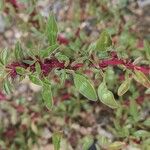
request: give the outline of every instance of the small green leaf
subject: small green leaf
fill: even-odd
[[[16,60],[18,60],[22,59],[24,55],[23,52],[21,45],[18,41],[15,46],[15,52],[14,53]]]
[[[8,49],[5,49],[0,52],[0,57],[1,63],[5,65],[7,63],[8,57],[9,56],[8,53]]]
[[[93,144],[94,140],[92,136],[87,136],[83,138],[82,141],[83,142],[82,149],[84,150],[88,150],[91,146]]]
[[[129,89],[130,87],[131,79],[129,78],[127,79],[122,83],[118,89],[118,95],[121,96],[125,94]]]
[[[139,138],[142,137],[143,138],[150,137],[150,132],[143,130],[139,130],[135,132],[134,131],[134,136],[139,137]]]
[[[39,63],[37,61],[35,65],[36,72],[39,76],[41,73],[41,67]]]
[[[40,50],[40,57],[45,58],[45,57],[49,57],[53,52],[59,48],[58,44],[54,44],[56,45],[52,45],[47,48],[43,50]]]
[[[107,31],[103,31],[100,36],[96,43],[96,50],[104,51],[109,47],[112,45],[111,37],[110,36],[108,32]]]
[[[46,34],[48,38],[50,45],[52,45],[56,44],[57,36],[58,29],[56,21],[54,15],[50,15],[48,19],[47,25],[46,28]]]
[[[2,55],[4,62],[5,65],[8,57],[8,50],[6,49],[3,50],[3,55]]]
[[[42,85],[42,81],[35,75],[29,75],[29,78],[31,81],[32,82],[35,84],[40,85]]]
[[[118,141],[117,141],[115,142],[114,142],[108,146],[108,149],[112,150],[116,150],[123,149],[124,146],[125,148],[126,143]]]
[[[12,86],[11,82],[7,79],[6,79],[3,84],[3,87],[5,91],[7,94],[11,94],[13,86],[12,88]]]
[[[4,0],[1,0],[0,3],[0,11],[2,11],[4,7]]]
[[[77,90],[83,95],[90,100],[96,101],[97,99],[97,95],[95,90],[91,82],[85,77],[82,75],[76,74],[72,77],[74,77],[74,83]]]
[[[21,75],[25,75],[26,71],[26,69],[22,67],[16,67],[16,70],[17,74]]]
[[[108,90],[105,82],[104,81],[99,85],[98,90],[98,95],[101,102],[113,109],[118,107],[118,105],[116,101],[112,92]]]
[[[31,30],[35,36],[41,38],[39,39],[43,39],[44,38],[44,34],[42,33],[37,29],[35,27],[31,27]]]
[[[61,81],[61,85],[64,85],[65,81],[67,78],[67,74],[65,70],[61,70],[61,74],[60,77]]]
[[[102,147],[106,147],[111,144],[109,139],[104,135],[100,135],[100,133],[97,137],[97,143]]]
[[[113,108],[113,109],[118,107],[118,105],[116,101],[112,92],[108,90],[107,92],[106,90],[106,92],[102,94],[102,97],[101,102],[103,102],[103,103],[111,108]]]
[[[38,134],[38,129],[35,123],[33,121],[31,124],[31,128],[34,133],[37,134]]]
[[[46,83],[43,83],[42,96],[45,106],[49,109],[51,109],[53,105],[53,100],[51,88],[51,85]]]
[[[54,145],[54,150],[60,150],[60,145],[62,134],[59,132],[55,132],[52,137],[52,141]]]
[[[55,56],[58,60],[63,61],[65,61],[65,66],[68,66],[69,62],[70,62],[68,57],[67,56],[62,54],[59,52],[55,54]]]
[[[35,60],[22,60],[22,62],[29,65],[33,65],[35,62]]]
[[[129,111],[131,116],[133,117],[134,121],[138,121],[139,119],[138,105],[137,104],[133,98],[130,103],[130,106]]]
[[[150,127],[150,118],[146,119],[143,123],[145,126]]]
[[[144,41],[144,49],[146,53],[147,58],[150,60],[150,44],[146,41]]]
[[[133,78],[138,82],[142,84],[144,86],[148,88],[150,88],[150,81],[146,76],[145,74],[140,71],[135,70],[135,72],[134,70],[135,74],[133,74]]]
[[[90,53],[96,49],[96,42],[92,43],[91,43],[88,48],[88,50]]]

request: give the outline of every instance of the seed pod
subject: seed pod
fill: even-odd
[[[127,79],[122,83],[118,89],[118,95],[121,96],[126,93],[129,89],[130,87],[131,79],[127,78],[129,79]]]

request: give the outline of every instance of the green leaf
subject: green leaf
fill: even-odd
[[[100,36],[96,43],[96,50],[104,51],[109,47],[112,45],[111,37],[110,36],[108,32],[107,31],[103,31]]]
[[[23,51],[21,47],[21,45],[18,41],[15,46],[15,52],[14,53],[16,60],[18,60],[22,59],[24,55],[23,56]]]
[[[43,83],[42,96],[45,106],[49,109],[51,109],[53,105],[53,100],[51,88],[51,85],[46,83]]]
[[[42,85],[42,81],[35,75],[29,75],[29,79],[30,79],[32,83],[39,85]]]
[[[8,49],[5,49],[0,52],[0,57],[1,63],[5,65],[7,63],[8,57],[9,56],[8,53]]]
[[[46,28],[46,34],[48,38],[48,40],[50,44],[51,45],[52,45],[56,44],[57,36],[58,29],[56,21],[54,15],[50,15],[48,19],[48,20]]]
[[[97,137],[97,143],[102,147],[106,147],[111,144],[109,139],[104,135],[100,135],[100,133]]]
[[[31,128],[34,133],[37,134],[38,134],[38,129],[35,123],[33,121],[31,124]]]
[[[13,86],[12,88],[12,86],[11,82],[7,79],[6,79],[3,84],[3,88],[7,94],[11,94]]]
[[[49,57],[53,52],[59,48],[58,44],[54,44],[56,45],[49,46],[49,47],[45,49],[40,51],[40,55],[42,58]]]
[[[61,80],[61,85],[64,85],[66,78],[67,80],[67,75],[66,71],[62,69],[61,72],[60,78]]]
[[[142,137],[143,138],[150,137],[150,132],[143,130],[139,130],[135,132],[134,131],[134,136],[139,137],[139,138]]]
[[[94,140],[92,136],[87,136],[83,138],[82,141],[83,142],[82,149],[84,150],[88,150],[91,146],[93,144]]]
[[[83,95],[90,100],[96,101],[97,99],[97,95],[95,90],[92,84],[87,78],[82,75],[78,74],[74,74],[73,78],[74,76],[74,83],[77,90]]]
[[[35,66],[36,72],[39,76],[41,73],[41,67],[39,63],[40,62],[36,62]]]
[[[0,3],[0,11],[2,11],[4,7],[4,0],[1,0]]]
[[[132,99],[130,105],[129,111],[131,116],[133,117],[134,121],[138,121],[139,119],[138,105],[136,104],[135,100]]]
[[[96,42],[92,43],[91,43],[88,48],[88,51],[91,52],[96,49]]]
[[[150,118],[146,119],[143,123],[145,126],[150,127]]]
[[[147,58],[150,60],[150,44],[146,41],[144,41],[144,49],[146,53]]]
[[[108,149],[112,150],[116,150],[123,149],[124,146],[125,148],[126,143],[118,141],[117,141],[115,142],[114,142],[108,146]]]
[[[122,83],[118,89],[118,95],[121,96],[125,94],[129,89],[130,87],[131,79],[129,78],[127,79]]]
[[[62,134],[59,132],[55,132],[52,137],[52,141],[54,145],[54,150],[60,150],[60,145]]]
[[[63,61],[65,61],[65,66],[68,66],[69,62],[70,62],[68,57],[67,56],[62,54],[59,52],[55,54],[55,56],[58,60]]]
[[[31,31],[32,31],[34,35],[35,33],[35,36],[40,38],[43,39],[44,38],[44,34],[42,34],[39,30],[34,27],[31,27]]]
[[[16,70],[17,74],[24,75],[25,75],[26,71],[26,69],[22,67],[16,67]]]
[[[104,81],[99,85],[98,90],[98,95],[101,102],[106,105],[113,109],[118,107],[119,106],[114,97],[113,93],[107,89],[106,83]]]
[[[134,79],[138,82],[142,84],[144,86],[148,88],[150,88],[150,81],[146,76],[145,74],[140,71],[135,70],[135,72],[134,70],[135,74],[133,74]]]
[[[35,60],[22,60],[22,62],[29,65],[33,65],[35,62]]]

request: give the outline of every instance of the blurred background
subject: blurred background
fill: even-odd
[[[111,148],[106,147],[115,141],[122,141],[121,145],[128,145],[124,148],[119,148],[117,149],[132,150],[148,150],[150,147],[150,141],[149,136],[147,136],[150,123],[145,122],[143,121],[149,120],[149,105],[148,101],[149,97],[142,99],[143,94],[138,93],[136,97],[139,115],[143,118],[138,122],[138,126],[129,124],[132,119],[126,119],[132,117],[132,107],[129,111],[126,107],[116,112],[103,105],[96,102],[90,102],[79,96],[73,92],[72,81],[68,80],[65,81],[65,88],[60,86],[59,88],[55,87],[53,89],[56,108],[52,111],[47,110],[42,104],[40,93],[39,95],[40,87],[35,85],[28,80],[25,80],[19,84],[15,81],[13,90],[7,95],[2,89],[0,92],[0,150],[53,150],[52,135],[54,131],[59,131],[63,133],[61,144],[61,150],[83,150],[83,143],[90,143],[90,150],[100,149],[105,150],[114,150]],[[32,44],[34,49],[38,49],[41,45],[38,42],[43,40],[40,31],[44,30],[44,25],[45,21],[51,12],[53,12],[58,23],[59,33],[67,42],[72,44],[71,49],[82,49],[92,42],[96,40],[103,29],[106,29],[112,37],[112,40],[118,49],[125,50],[133,59],[143,55],[144,44],[144,40],[150,41],[150,0],[61,0],[0,0],[0,50],[7,48],[10,49],[10,53],[14,49],[16,41],[21,41],[21,44],[28,49]],[[110,82],[118,82],[114,72],[120,71],[112,69],[112,72],[108,72]],[[141,137],[132,133],[138,129],[143,129],[147,134]],[[55,86],[60,83],[57,76],[53,76],[52,79]],[[79,30],[81,39],[77,41],[74,41],[74,36]],[[110,85],[110,89],[114,89],[115,83]],[[93,74],[88,71],[88,75],[92,78]],[[132,92],[137,93],[135,88]],[[150,92],[148,90],[147,95],[149,96]],[[146,101],[141,104],[141,100]]]

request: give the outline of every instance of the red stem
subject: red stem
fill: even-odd
[[[115,57],[115,58],[108,59],[106,60],[102,60],[100,64],[99,62],[99,67],[102,68],[106,68],[104,67],[111,66],[122,65],[131,70],[137,70],[143,72],[145,74],[150,74],[150,67],[142,66],[138,66],[133,64],[131,61],[127,60],[123,60]]]
[[[99,64],[99,67],[102,68],[108,67],[109,66],[113,66],[122,65],[126,67],[128,69],[133,70],[131,71],[137,70],[143,72],[145,74],[150,74],[150,67],[142,66],[138,66],[133,64],[130,60],[126,60],[120,59],[115,55],[113,53],[112,57],[114,57],[106,60],[102,60]],[[66,67],[65,68],[64,62],[59,62],[56,58],[52,58],[50,59],[46,59],[43,61],[39,60],[39,64],[41,65],[42,74],[45,76],[46,76],[50,73],[52,69],[56,68],[65,69],[63,68],[69,69],[76,70],[82,67],[84,67],[84,64],[82,63],[78,63],[74,66],[72,68],[71,63]],[[10,75],[13,79],[14,78],[17,76],[16,67],[21,67],[25,68],[25,69],[29,67],[32,72],[36,71],[35,70],[35,64],[31,65],[26,64],[22,62],[21,63],[17,62],[14,62],[12,63],[5,68],[8,68],[10,71]]]

